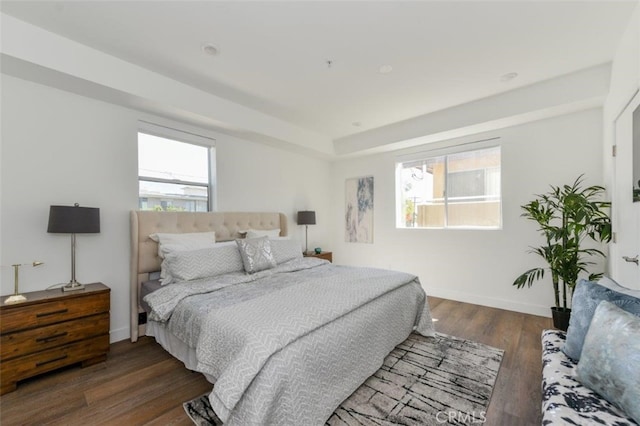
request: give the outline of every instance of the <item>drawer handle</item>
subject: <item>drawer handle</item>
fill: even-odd
[[[62,360],[67,358],[67,354],[63,355],[63,356],[46,361],[36,363],[36,367],[38,367],[51,363]]]
[[[51,336],[38,338],[37,337],[36,342],[42,342],[47,343],[56,339],[60,337],[63,337],[67,335],[69,333],[65,332],[61,332],[63,333],[56,334]]]
[[[61,309],[61,310],[43,313],[39,313],[35,316],[38,317],[38,318],[52,315],[61,314],[68,312],[68,309]]]

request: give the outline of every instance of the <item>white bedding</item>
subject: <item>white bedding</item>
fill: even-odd
[[[217,414],[227,425],[279,424],[303,425],[323,424],[341,402],[382,365],[384,357],[414,330],[429,336],[434,332],[424,292],[415,276],[380,270],[340,267],[315,258],[307,258],[285,263],[256,277],[219,277],[194,286],[173,284],[155,292],[146,299],[154,310],[150,316],[162,322],[150,322],[149,333],[154,334],[165,348],[184,362],[186,366],[208,374],[208,379],[217,383],[209,398]]]

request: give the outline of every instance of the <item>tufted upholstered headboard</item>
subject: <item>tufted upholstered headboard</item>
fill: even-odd
[[[158,232],[166,233],[215,232],[217,241],[224,241],[241,238],[239,230],[257,229],[262,230],[279,228],[281,236],[287,236],[287,218],[283,213],[257,212],[169,212],[142,211],[132,211],[130,216],[131,230],[131,268],[130,273],[131,341],[136,342],[139,336],[144,334],[144,326],[138,324],[139,313],[144,312],[139,305],[140,284],[149,279],[149,273],[160,270],[161,260],[157,254],[158,249],[157,243],[150,239],[149,235]]]

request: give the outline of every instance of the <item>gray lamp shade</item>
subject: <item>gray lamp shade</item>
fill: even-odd
[[[297,217],[297,224],[300,225],[315,225],[316,223],[316,218],[315,211],[299,211]]]
[[[77,204],[74,206],[50,206],[49,219],[47,233],[100,233],[100,217],[99,208],[85,207],[81,207]]]

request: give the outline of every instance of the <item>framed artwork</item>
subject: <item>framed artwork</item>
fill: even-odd
[[[373,243],[373,218],[374,196],[374,180],[373,176],[352,178],[346,180],[345,189],[346,198],[345,207],[345,242],[369,243]]]

